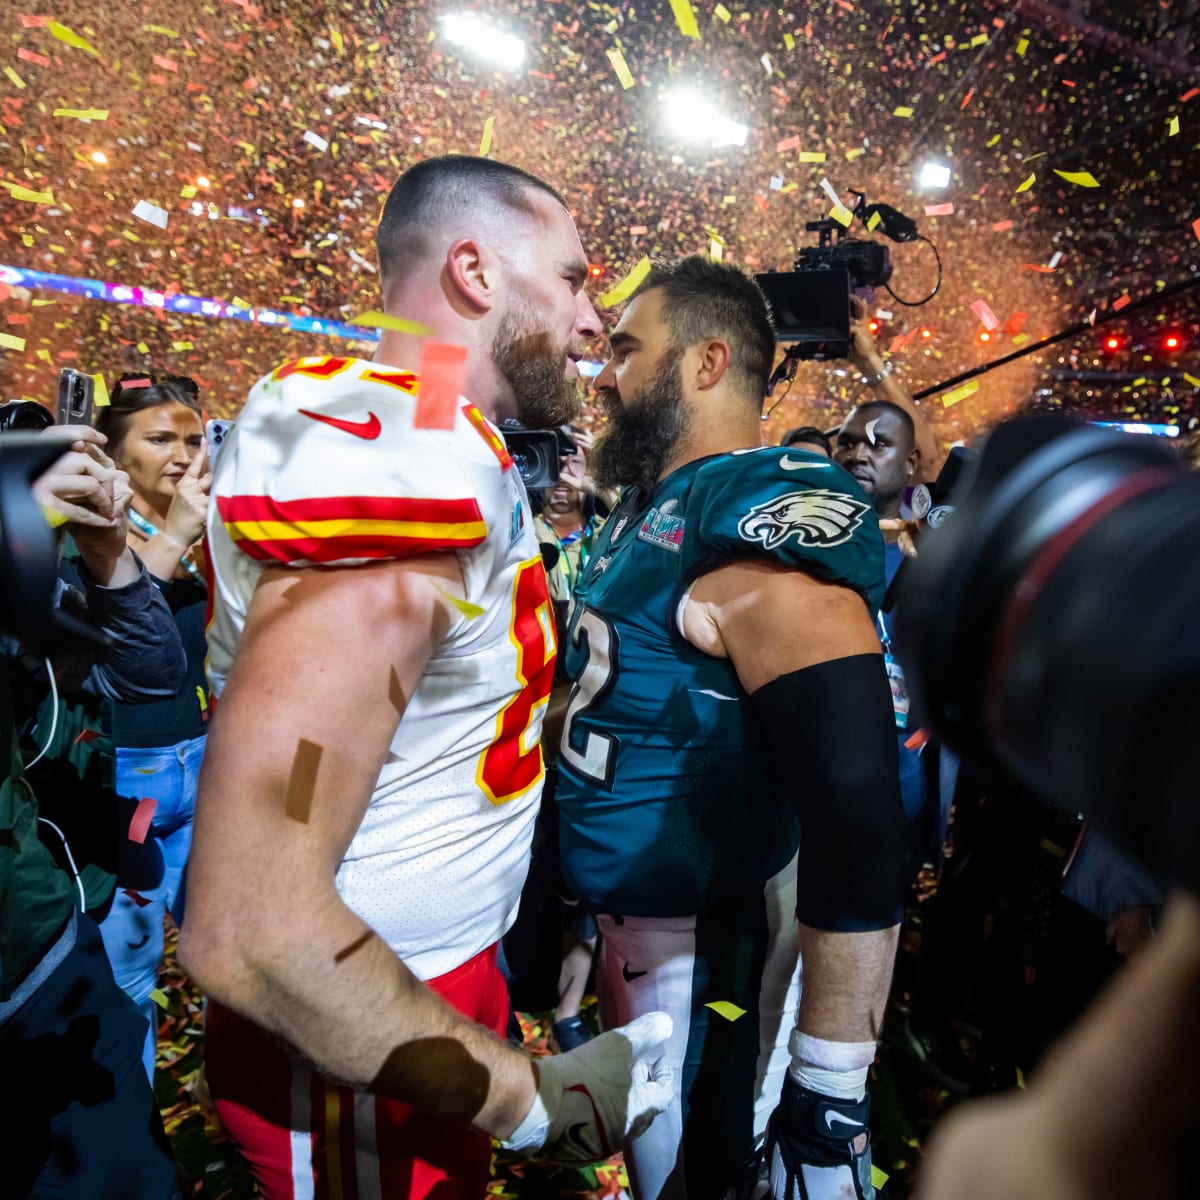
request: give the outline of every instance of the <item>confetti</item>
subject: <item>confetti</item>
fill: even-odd
[[[110,110],[96,109],[81,109],[59,108],[54,110],[53,115],[56,117],[71,118],[90,121],[106,121]]]
[[[986,330],[991,331],[999,327],[1000,321],[985,300],[980,299],[971,305],[971,310],[975,313]]]
[[[627,90],[635,85],[635,80],[627,65],[621,50],[613,48],[606,51],[606,55],[623,89]]]
[[[694,10],[688,0],[670,0],[671,8],[680,31],[685,37],[699,40],[700,36]]]
[[[132,211],[132,214],[140,219],[161,229],[167,229],[169,213],[157,205],[144,200],[139,200]]]
[[[436,588],[451,605],[468,621],[475,620],[484,615],[485,609],[480,606],[455,596],[435,583]]]
[[[26,344],[26,339],[5,333],[0,332],[0,346],[9,349],[19,352],[24,351]]]
[[[1079,172],[1066,172],[1055,169],[1055,173],[1068,182],[1081,187],[1092,188],[1096,188],[1100,186],[1099,182],[1087,171]]]
[[[602,295],[601,302],[605,307],[612,307],[626,300],[637,288],[649,273],[652,265],[649,256],[644,256],[627,275],[613,287]]]
[[[1192,231],[1198,240],[1200,240],[1200,218],[1196,218],[1191,224]]]
[[[871,1170],[871,1176],[872,1186],[877,1190],[882,1189],[890,1178],[889,1174],[873,1163]]]
[[[906,119],[911,118],[914,112],[913,108],[909,106],[899,106],[893,111],[893,116]]]
[[[943,407],[948,408],[974,394],[980,389],[977,381],[971,380],[963,385],[945,393],[942,397]]]
[[[709,1008],[727,1021],[734,1022],[744,1015],[746,1010],[729,1001],[717,1001],[708,1003],[704,1006]]]
[[[1032,173],[1014,190],[1017,195],[1024,192],[1031,188],[1036,180],[1036,174]]]
[[[315,148],[319,152],[323,153],[329,148],[329,141],[310,130],[305,130],[302,140]],[[245,142],[240,144],[246,146]],[[253,146],[248,149],[253,150]]]
[[[39,506],[43,516],[46,522],[51,529],[57,528],[67,523],[68,519],[64,514],[49,506],[44,504]]]
[[[414,429],[453,429],[456,423],[465,376],[467,360],[467,347],[427,341],[422,344],[416,408],[413,421]]]
[[[4,68],[4,73],[17,88],[23,90],[26,86],[25,82],[17,72],[7,64]]]
[[[941,204],[924,206],[924,212],[926,216],[945,216],[952,215],[955,211],[955,205],[949,202]]]
[[[479,157],[487,157],[490,152],[492,144],[495,121],[495,116],[489,116],[485,120],[478,152]]]
[[[848,228],[853,220],[853,213],[843,205],[839,203],[833,206],[828,215],[844,227]]]
[[[714,11],[714,15],[723,22],[728,24],[731,19],[731,13],[722,3],[718,3],[715,7]]]
[[[104,407],[110,405],[110,398],[105,379],[102,373],[94,373],[92,376],[94,383],[94,405],[97,407]]]
[[[83,50],[94,57],[99,58],[99,53],[84,39],[65,26],[56,21],[51,20],[45,25],[49,33],[58,40],[69,46]]]
[[[37,192],[14,183],[0,179],[0,187],[7,188],[13,200],[21,200],[39,204],[51,204],[55,203],[52,191]]]
[[[127,834],[129,840],[139,845],[144,843],[150,829],[158,804],[157,798],[142,798],[138,802],[130,821]]]
[[[168,1008],[170,1003],[169,998],[160,988],[156,987],[149,992],[149,998],[156,1004],[164,1010]]]
[[[798,156],[798,161],[802,163],[825,163],[827,156],[824,152],[800,152]]]
[[[369,311],[352,320],[352,324],[363,327],[390,330],[418,336],[427,336],[433,332],[432,328],[424,324],[378,311]],[[280,297],[284,301],[295,301],[295,297]]]
[[[1173,116],[1169,119],[1168,126],[1168,136],[1177,136],[1180,130],[1180,121],[1178,116]]]

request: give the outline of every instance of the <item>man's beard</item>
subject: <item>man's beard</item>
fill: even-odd
[[[515,401],[518,420],[528,428],[549,428],[567,424],[575,420],[582,408],[583,389],[581,380],[565,376],[568,347],[555,342],[552,333],[539,325],[532,306],[518,302],[509,308],[500,322],[492,346],[493,359],[498,370],[511,389]]]
[[[690,425],[689,414],[683,399],[680,372],[682,352],[669,351],[650,383],[638,392],[627,405],[607,404],[608,417],[605,429],[588,455],[589,468],[597,483],[605,489],[632,484],[648,492],[657,483],[672,452],[687,435]]]

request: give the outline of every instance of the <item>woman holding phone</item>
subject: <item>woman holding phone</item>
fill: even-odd
[[[96,427],[107,436],[109,456],[128,474],[132,491],[128,544],[141,559],[171,607],[187,656],[187,671],[174,698],[145,704],[110,703],[106,718],[115,749],[117,793],[155,804],[150,829],[161,843],[166,868],[160,886],[141,894],[118,891],[101,931],[117,982],[145,1013],[149,1023],[144,1062],[152,1080],[157,1019],[152,994],[163,949],[163,916],[169,910],[178,924],[183,918],[183,874],[191,842],[193,809],[209,711],[205,668],[205,617],[207,590],[202,540],[211,478],[196,385],[190,379],[142,377],[123,379],[114,390],[110,404],[99,411]]]

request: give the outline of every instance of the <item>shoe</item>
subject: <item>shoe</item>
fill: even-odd
[[[566,1052],[577,1048],[592,1040],[594,1036],[584,1023],[583,1019],[579,1014],[553,1023],[552,1029],[554,1040],[558,1047],[560,1052]]]

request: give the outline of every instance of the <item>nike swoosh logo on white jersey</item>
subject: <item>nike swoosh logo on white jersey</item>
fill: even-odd
[[[846,1117],[840,1113],[833,1110],[828,1110],[825,1115],[826,1122],[831,1132],[835,1132],[833,1128],[833,1123],[835,1120],[859,1129],[864,1128],[861,1122]]]
[[[786,455],[780,459],[779,465],[783,469],[789,471],[794,471],[806,469],[829,469],[833,464],[828,462],[820,463],[799,462],[789,459]]]

